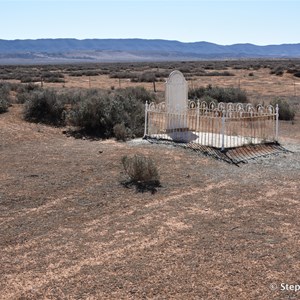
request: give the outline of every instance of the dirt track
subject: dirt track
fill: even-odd
[[[256,160],[238,167],[182,149],[168,146],[102,141],[77,140],[63,135],[62,130],[42,125],[30,124],[21,120],[21,107],[15,104],[8,113],[0,115],[0,220],[1,224],[0,231],[0,299],[220,299],[298,299],[300,293],[279,291],[281,283],[300,284],[300,186],[300,156],[299,121],[295,125],[281,124],[284,145],[295,152]],[[125,178],[120,161],[122,155],[142,153],[153,157],[160,168],[162,186],[157,193],[137,193],[132,189],[126,189],[119,182]],[[273,282],[279,287],[275,292],[269,288]]]

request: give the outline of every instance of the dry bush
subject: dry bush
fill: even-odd
[[[152,192],[156,191],[156,187],[160,186],[160,178],[159,173],[154,161],[150,158],[143,155],[135,155],[131,157],[125,156],[122,158],[122,162],[124,169],[131,181],[125,183],[128,184],[133,184],[137,186],[138,191],[152,190]]]

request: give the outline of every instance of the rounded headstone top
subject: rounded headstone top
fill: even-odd
[[[176,84],[174,85],[186,84],[186,81],[183,75],[180,71],[176,70],[174,71],[172,71],[169,76],[167,80],[167,84],[172,84],[170,85]]]

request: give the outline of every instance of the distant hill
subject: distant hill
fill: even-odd
[[[300,44],[290,44],[259,46],[251,44],[218,45],[213,43],[203,42],[184,43],[179,41],[159,40],[133,39],[87,39],[83,40],[71,39],[39,39],[35,40],[0,40],[0,63],[15,63],[20,62],[37,63],[87,61],[147,61],[176,60],[226,59],[245,58],[300,58]]]

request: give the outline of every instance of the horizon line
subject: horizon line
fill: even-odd
[[[296,42],[290,43],[292,42],[286,42],[278,44],[263,44],[263,45],[247,42],[238,42],[231,44],[219,44],[214,42],[202,41],[185,42],[178,40],[169,39],[157,38],[104,38],[77,38],[71,37],[55,38],[47,37],[45,38],[28,38],[6,39],[0,39],[0,41],[11,41],[9,42],[18,41],[28,41],[49,40],[75,40],[79,41],[92,40],[137,40],[158,41],[163,41],[176,42],[186,44],[205,43],[218,45],[223,46],[243,45],[264,46],[270,46],[289,45],[295,45],[300,44],[300,42]]]

